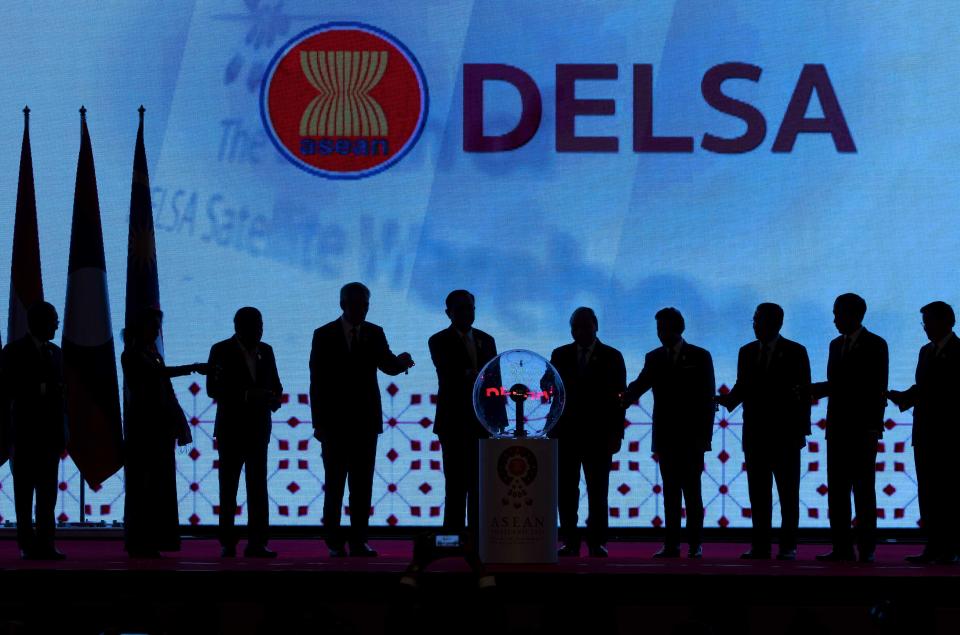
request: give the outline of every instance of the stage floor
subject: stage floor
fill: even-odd
[[[128,560],[118,539],[76,538],[57,541],[69,558],[61,563],[20,561],[14,541],[0,540],[0,632],[129,633],[418,633],[556,633],[576,631],[591,633],[749,633],[776,634],[857,632],[861,635],[910,631],[914,634],[960,632],[960,566],[923,566],[907,564],[902,558],[919,551],[918,545],[880,545],[874,565],[819,563],[813,557],[829,548],[824,545],[802,545],[797,562],[739,560],[747,545],[734,543],[706,543],[703,560],[652,560],[658,542],[611,542],[608,559],[564,558],[556,565],[501,565],[488,567],[497,585],[480,589],[477,577],[461,558],[437,560],[420,576],[417,590],[399,583],[413,555],[409,540],[372,541],[381,557],[330,559],[322,540],[272,540],[278,559],[220,559],[218,543],[209,539],[185,539],[182,551],[157,560]]]
[[[161,559],[132,559],[127,557],[118,539],[59,539],[58,548],[69,556],[62,562],[21,561],[14,541],[0,542],[0,571],[95,571],[100,573],[129,571],[234,572],[288,572],[401,574],[412,560],[412,542],[408,540],[376,540],[369,543],[380,553],[378,558],[330,558],[322,540],[289,539],[272,541],[269,546],[280,554],[277,559],[251,559],[242,557],[243,541],[239,545],[237,558],[221,558],[218,542],[210,539],[184,539],[181,551],[166,553]],[[814,555],[829,551],[829,545],[801,545],[797,561],[787,562],[774,560],[746,561],[738,558],[749,546],[738,543],[706,543],[703,559],[689,560],[683,547],[683,557],[675,559],[655,559],[651,556],[661,547],[658,542],[611,542],[608,546],[610,558],[588,558],[584,547],[580,558],[562,558],[556,565],[492,565],[489,571],[502,574],[586,574],[607,575],[640,574],[751,576],[775,575],[860,577],[864,576],[960,578],[960,565],[918,565],[907,563],[904,557],[921,551],[921,546],[910,544],[879,545],[875,562],[871,564],[817,562]],[[431,564],[426,573],[470,573],[468,566],[461,559],[447,558]]]

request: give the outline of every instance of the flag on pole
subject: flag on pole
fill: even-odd
[[[146,307],[160,309],[158,270],[151,196],[144,140],[144,118],[145,108],[141,105],[139,109],[139,124],[134,155],[129,218],[125,318],[125,328],[129,331],[134,327],[139,312]],[[157,350],[163,355],[162,332],[157,341]]]
[[[83,477],[91,486],[96,487],[122,467],[122,434],[115,352],[111,323],[101,221],[92,149],[85,115],[86,109],[81,107],[81,142],[77,168],[62,341],[68,423],[70,434],[68,450]]]
[[[15,341],[27,334],[27,309],[33,304],[44,299],[43,295],[32,157],[29,133],[29,108],[24,106],[24,126],[14,224],[7,333],[8,341]],[[0,466],[9,459],[10,428],[8,420],[3,419],[3,441],[0,445]]]
[[[34,304],[44,299],[38,233],[38,227],[31,151],[29,135],[29,108],[24,107],[24,128],[14,226],[7,332],[8,341],[16,341],[27,334],[27,310]]]

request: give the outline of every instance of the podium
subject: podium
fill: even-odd
[[[557,491],[558,463],[557,441],[546,436],[562,415],[565,399],[563,382],[555,368],[543,357],[526,349],[514,349],[502,353],[486,363],[474,383],[473,400],[475,414],[493,438],[479,440],[479,518],[476,533],[478,556],[482,563],[557,563],[558,495]]]
[[[547,438],[493,438],[479,440],[479,525],[477,534],[479,557],[483,563],[556,563],[558,559],[557,473],[558,467],[557,440]]]

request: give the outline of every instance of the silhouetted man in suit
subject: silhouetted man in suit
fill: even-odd
[[[454,290],[446,297],[446,313],[451,322],[449,327],[431,336],[428,342],[432,360],[436,368],[438,380],[437,406],[434,427],[441,444],[445,484],[444,531],[459,532],[464,528],[464,518],[466,513],[470,529],[475,531],[480,507],[477,498],[479,481],[478,440],[490,436],[477,418],[473,406],[473,389],[479,370],[498,354],[494,337],[473,327],[475,316],[475,297],[467,290]]]
[[[663,346],[648,353],[640,375],[627,388],[622,402],[625,407],[634,402],[648,390],[653,389],[654,405],[653,412],[652,451],[657,455],[662,478],[666,526],[666,539],[663,547],[654,557],[679,557],[682,498],[686,503],[689,558],[702,558],[703,506],[701,492],[701,478],[704,452],[710,451],[715,409],[715,385],[712,359],[708,351],[685,342],[682,336],[685,326],[683,316],[676,308],[663,308],[656,314],[657,334]]]
[[[370,292],[362,283],[354,282],[344,286],[340,293],[341,317],[315,330],[310,359],[310,398],[315,438],[321,442],[325,475],[324,524],[331,557],[345,557],[347,539],[340,527],[341,511],[345,484],[349,483],[350,497],[351,534],[349,538],[350,555],[374,557],[378,554],[366,543],[378,436],[382,431],[381,397],[377,377],[377,369],[390,375],[398,375],[415,365],[409,353],[393,354],[381,327],[365,321],[369,308]]]
[[[950,305],[937,300],[921,308],[924,330],[930,341],[920,349],[916,372],[916,383],[905,391],[890,391],[888,398],[903,411],[913,406],[914,423],[912,436],[918,485],[918,499],[921,517],[928,540],[923,552],[906,558],[913,563],[937,562],[950,564],[957,563],[960,534],[959,500],[956,484],[956,450],[960,443],[960,413],[957,406],[957,396],[960,392],[960,339],[954,334],[955,314]]]
[[[558,499],[561,534],[564,544],[558,553],[562,556],[579,556],[581,538],[577,527],[580,496],[581,467],[586,481],[588,500],[588,512],[586,537],[589,554],[593,557],[607,557],[606,547],[609,509],[608,504],[609,475],[612,457],[620,448],[624,433],[625,412],[620,400],[626,386],[626,371],[623,357],[618,350],[601,342],[597,337],[598,321],[593,309],[581,306],[573,312],[569,321],[573,342],[557,348],[552,353],[550,361],[564,382],[566,398],[563,414],[548,436],[558,439],[559,453],[558,480]]]
[[[865,300],[852,292],[837,297],[834,306],[834,322],[841,335],[830,342],[827,375],[827,381],[811,385],[813,398],[828,398],[826,438],[829,517],[833,547],[831,552],[817,556],[818,560],[841,561],[854,559],[850,496],[852,490],[856,508],[858,549],[860,562],[873,562],[876,540],[876,511],[875,468],[878,438],[882,437],[888,377],[888,349],[885,340],[863,327],[862,322],[867,309]]]
[[[59,326],[58,314],[51,304],[40,301],[28,310],[28,335],[6,346],[3,352],[4,387],[9,404],[13,438],[11,468],[13,479],[18,543],[23,559],[61,560],[66,556],[54,547],[55,511],[58,488],[58,467],[67,441],[61,349],[51,342]],[[32,518],[34,494],[36,498],[36,528],[34,532]]]
[[[269,520],[267,481],[267,454],[272,427],[271,414],[280,408],[282,391],[272,347],[261,341],[263,326],[261,313],[254,307],[243,307],[236,312],[234,319],[235,335],[211,347],[208,365],[207,395],[218,402],[214,433],[219,453],[220,510],[219,517],[220,540],[223,557],[235,557],[236,551],[235,519],[240,470],[245,467],[248,519],[248,542],[244,552],[245,557],[272,558],[277,554],[267,547]]]
[[[753,328],[757,339],[743,346],[739,352],[736,383],[729,393],[716,398],[718,402],[730,411],[743,403],[743,428],[742,437],[752,514],[753,533],[751,549],[740,557],[746,559],[767,559],[771,556],[772,484],[775,477],[781,510],[780,546],[777,558],[781,560],[796,560],[799,515],[800,457],[806,435],[810,434],[810,364],[805,347],[779,335],[785,314],[780,306],[772,303],[763,303],[757,306],[753,319]]]

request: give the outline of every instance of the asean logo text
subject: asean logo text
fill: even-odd
[[[264,127],[277,149],[297,167],[326,178],[355,179],[370,176],[393,166],[415,145],[423,129],[428,109],[428,92],[425,76],[415,57],[401,42],[382,30],[361,23],[340,22],[320,25],[300,33],[281,48],[268,66],[261,86],[260,107]]]

